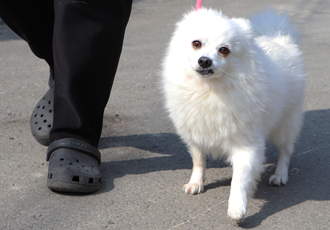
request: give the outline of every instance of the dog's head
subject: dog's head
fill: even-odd
[[[177,28],[174,34],[170,47],[170,51],[176,60],[176,63],[180,63],[180,67],[184,69],[189,75],[196,75],[202,78],[214,78],[223,76],[225,74],[231,76],[236,74],[232,73],[243,67],[246,60],[251,54],[251,44],[252,39],[250,25],[249,21],[244,19],[229,19],[220,12],[212,10],[203,9],[186,15],[182,21],[177,24]]]

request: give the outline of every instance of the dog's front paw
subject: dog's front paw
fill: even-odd
[[[239,221],[243,219],[246,214],[247,210],[247,206],[246,202],[245,202],[240,198],[236,199],[232,199],[230,198],[228,202],[228,211],[227,213],[229,217],[233,220],[235,220]]]
[[[279,175],[276,174],[272,175],[269,179],[269,184],[278,186],[285,185],[287,183],[288,179],[288,175],[287,174]]]
[[[203,192],[204,190],[204,185],[199,183],[189,183],[184,185],[183,189],[186,194],[198,194]]]

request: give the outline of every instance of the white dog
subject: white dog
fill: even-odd
[[[247,211],[247,200],[252,196],[263,169],[265,142],[267,138],[279,148],[279,157],[275,174],[270,177],[269,183],[276,185],[286,184],[288,180],[288,168],[295,141],[302,125],[305,76],[304,67],[300,51],[296,42],[298,37],[285,14],[280,15],[270,9],[256,15],[250,20],[239,18],[228,18],[220,12],[213,10],[202,9],[188,14],[178,23],[163,64],[162,85],[166,101],[166,107],[178,133],[188,147],[193,160],[193,168],[190,182],[183,187],[186,193],[195,194],[203,192],[206,166],[206,155],[209,154],[216,158],[223,157],[233,166],[233,174],[228,205],[228,215],[233,219],[238,220],[243,218]]]

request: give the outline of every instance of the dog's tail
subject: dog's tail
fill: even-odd
[[[294,43],[299,43],[299,33],[294,28],[293,24],[289,20],[288,14],[284,11],[281,15],[272,8],[268,8],[261,12],[260,12],[251,17],[250,19],[254,33],[258,36],[264,36],[273,37],[284,36],[288,37]]]

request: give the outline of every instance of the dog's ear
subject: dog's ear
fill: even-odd
[[[242,18],[232,18],[233,22],[234,21],[247,37],[251,37],[252,35],[252,27],[250,21],[246,19]]]

